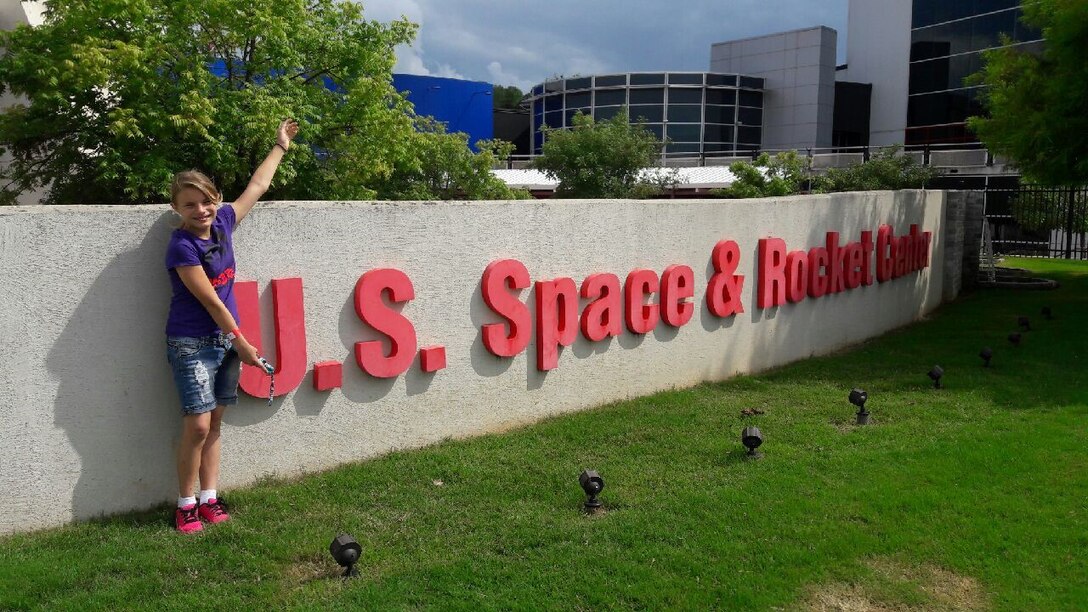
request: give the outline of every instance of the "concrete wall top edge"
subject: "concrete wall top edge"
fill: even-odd
[[[559,199],[535,200],[492,200],[404,201],[275,201],[261,202],[257,205],[263,209],[281,209],[302,208],[309,209],[358,207],[363,208],[402,207],[406,208],[427,207],[482,207],[516,204],[531,206],[559,207],[575,205],[611,204],[624,203],[642,206],[689,204],[728,204],[807,200],[815,198],[826,199],[834,194],[809,194],[766,198],[752,198],[741,200],[734,200],[719,198],[682,198],[662,200],[608,199]],[[0,207],[0,217],[30,214],[74,213],[163,212],[169,211],[169,204],[144,204],[140,205],[33,205]],[[855,195],[886,193],[881,191],[848,192]],[[927,190],[902,190],[908,192],[924,192]]]

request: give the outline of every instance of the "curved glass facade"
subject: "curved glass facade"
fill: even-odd
[[[656,137],[667,140],[665,152],[672,154],[694,154],[758,150],[762,140],[764,79],[739,75],[696,72],[656,72],[598,75],[548,81],[534,86],[530,94],[532,113],[533,153],[540,154],[545,139],[540,129],[544,124],[554,128],[569,128],[576,113],[590,114],[597,120],[610,119],[627,106],[632,124],[641,120]]]
[[[968,116],[983,114],[978,86],[966,86],[964,79],[982,68],[981,51],[1001,46],[1001,34],[1007,35],[1016,45],[1029,50],[1041,50],[1043,34],[1024,25],[1020,20],[1022,13],[1018,0],[968,0],[953,2],[945,0],[914,0],[913,7],[911,38],[908,109],[906,145],[935,143],[973,142],[977,139],[968,131],[965,122]]]

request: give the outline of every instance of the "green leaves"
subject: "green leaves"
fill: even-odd
[[[595,122],[591,116],[578,113],[573,118],[573,127],[566,130],[544,127],[545,141],[541,155],[532,161],[532,166],[560,183],[556,192],[556,197],[577,198],[612,198],[647,197],[649,183],[639,178],[642,169],[653,166],[662,143],[640,124],[631,125],[625,110],[607,121]]]
[[[1088,182],[1088,144],[1083,135],[1088,132],[1088,64],[1084,60],[1084,52],[1088,45],[1088,3],[1081,1],[1055,0],[1040,0],[1024,3],[1023,21],[1043,31],[1046,40],[1042,54],[1033,54],[1016,45],[983,52],[985,67],[973,79],[974,83],[987,85],[982,91],[989,117],[971,117],[969,125],[990,150],[1011,157],[1024,175],[1035,182],[1051,185],[1068,185]]]
[[[392,197],[407,193],[421,197],[440,197],[430,186],[410,187],[437,148],[460,147],[464,150],[437,157],[457,166],[449,173],[492,188],[489,157],[475,159],[463,139],[437,132],[420,136],[411,105],[392,87],[393,47],[412,41],[417,26],[403,20],[385,24],[365,19],[361,5],[341,0],[196,0],[164,3],[147,0],[49,0],[45,24],[33,29],[24,27],[0,34],[0,42],[8,51],[0,60],[0,87],[24,98],[0,117],[0,146],[10,151],[13,163],[1,172],[4,186],[0,202],[11,202],[20,191],[51,185],[46,203],[144,203],[166,200],[170,177],[179,170],[198,168],[212,176],[228,199],[240,193],[273,144],[276,126],[286,115],[299,119],[301,128],[296,145],[281,166],[268,197],[302,199],[360,199]],[[475,189],[441,189],[462,195]]]

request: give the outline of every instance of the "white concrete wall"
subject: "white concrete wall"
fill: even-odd
[[[271,279],[297,276],[303,278],[309,363],[333,359],[344,363],[344,388],[317,393],[310,373],[297,390],[267,407],[265,400],[246,397],[225,416],[222,490],[240,486],[266,475],[293,475],[457,436],[476,434],[662,389],[720,379],[827,352],[911,322],[936,307],[942,298],[944,196],[940,191],[848,194],[745,201],[531,201],[486,203],[265,203],[243,222],[236,236],[240,278],[260,281],[266,348],[271,346]],[[174,454],[181,418],[166,359],[163,330],[170,293],[163,258],[172,220],[165,207],[13,207],[0,210],[0,449],[0,534],[161,503],[175,496]],[[480,326],[500,320],[484,305],[478,284],[486,265],[499,258],[518,258],[536,281],[569,275],[577,282],[594,272],[613,272],[622,279],[636,266],[661,271],[670,264],[688,264],[696,273],[695,315],[687,326],[592,343],[580,338],[560,355],[558,368],[544,375],[536,369],[535,343],[517,358],[495,358],[482,345]],[[903,235],[914,222],[934,235],[932,267],[896,280],[764,311],[756,307],[756,251],[760,237],[782,237],[791,250],[823,245],[825,231],[840,231],[845,244],[884,222]],[[449,368],[425,376],[417,365],[396,379],[377,380],[361,372],[352,358],[354,342],[377,337],[357,319],[352,302],[354,285],[364,271],[395,266],[412,279],[417,297],[402,310],[414,322],[420,345],[446,345]],[[734,239],[741,247],[744,313],[726,321],[711,316],[704,301],[712,247],[721,239]],[[525,289],[520,297],[532,304],[534,292]]]
[[[904,143],[907,116],[912,7],[912,0],[850,0],[847,39],[847,69],[838,73],[839,80],[872,84],[870,131],[870,146],[884,146]]]
[[[803,150],[807,148],[826,148],[832,145],[837,32],[823,25],[789,32],[712,44],[710,68],[713,72],[735,73],[765,78],[765,86],[762,148],[772,150]]]

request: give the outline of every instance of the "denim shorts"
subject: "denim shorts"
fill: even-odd
[[[184,415],[194,415],[211,411],[218,405],[235,405],[238,400],[238,384],[242,365],[237,353],[226,339],[219,335],[202,337],[167,336],[167,357],[173,371],[173,375]]]

